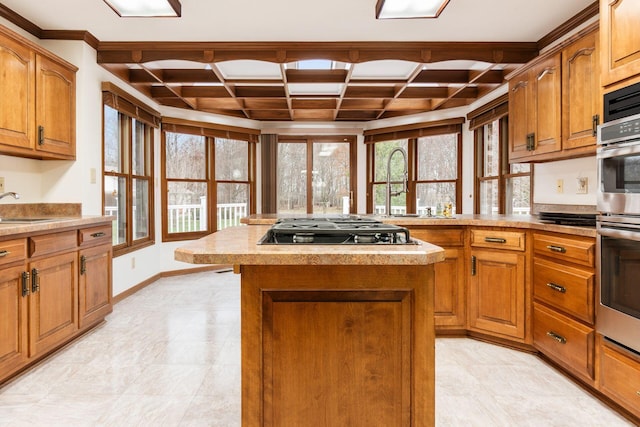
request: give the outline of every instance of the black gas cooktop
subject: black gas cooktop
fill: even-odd
[[[401,244],[415,244],[410,237],[409,230],[403,227],[383,223],[372,218],[355,216],[347,216],[343,217],[322,217],[316,218],[312,217],[292,218],[281,219],[273,225],[258,243],[262,245],[275,244]]]

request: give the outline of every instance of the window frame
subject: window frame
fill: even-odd
[[[272,206],[275,206],[276,214],[278,205],[277,182],[277,163],[278,151],[277,146],[281,143],[298,143],[306,145],[306,158],[307,170],[311,170],[313,165],[313,143],[336,142],[338,141],[349,144],[349,165],[350,175],[349,179],[350,187],[350,212],[353,213],[356,205],[358,191],[357,190],[357,137],[353,135],[278,135],[275,153],[275,161],[276,165],[275,169],[276,175],[273,184],[276,188],[275,197]],[[306,208],[307,214],[313,214],[313,200],[312,183],[310,179],[307,179],[306,186]]]
[[[217,189],[219,183],[236,183],[240,181],[216,180],[215,167],[215,148],[216,138],[222,138],[247,142],[248,182],[242,181],[249,184],[248,210],[247,215],[256,214],[256,147],[258,139],[259,131],[254,130],[172,118],[162,117],[160,160],[161,166],[161,189],[162,227],[162,242],[170,242],[197,239],[218,231],[217,213]],[[206,230],[169,233],[168,208],[168,182],[207,182],[207,226]],[[199,136],[204,136],[205,143],[206,175],[205,179],[175,178],[166,178],[166,132]]]
[[[507,183],[509,179],[520,177],[529,177],[530,185],[529,205],[531,211],[533,208],[532,202],[533,198],[533,183],[534,167],[531,163],[529,172],[525,172],[515,173],[511,172],[511,165],[508,158],[509,138],[508,115],[503,115],[480,125],[474,129],[474,154],[475,158],[474,165],[474,214],[480,214],[481,210],[481,183],[490,180],[497,180],[498,186],[498,215],[506,214],[507,210],[506,192],[507,188]],[[494,123],[498,121],[498,137],[499,141],[498,158],[498,176],[484,177],[484,156],[485,126],[490,123]]]
[[[154,149],[155,133],[154,128],[158,126],[160,118],[160,114],[121,89],[108,82],[103,82],[102,135],[102,212],[106,215],[106,201],[104,187],[107,177],[112,177],[117,179],[124,178],[126,187],[126,205],[125,220],[127,224],[124,243],[113,245],[113,256],[117,257],[155,244],[154,161]],[[106,135],[105,110],[107,106],[118,113],[119,151],[121,155],[120,166],[123,170],[119,172],[107,171],[105,163]],[[134,235],[133,194],[133,184],[136,179],[149,181],[147,196],[148,220],[147,228],[148,232],[145,237],[136,239]],[[133,173],[133,150],[134,142],[133,137],[135,122],[143,124],[144,133],[145,163],[147,174],[141,175]]]
[[[456,186],[455,203],[455,214],[460,214],[462,210],[462,126],[463,118],[455,118],[436,122],[432,122],[400,127],[382,129],[365,132],[367,185],[366,190],[366,212],[370,214],[374,213],[374,185],[386,184],[386,181],[375,181],[375,147],[375,143],[407,140],[408,174],[408,192],[406,196],[406,214],[416,214],[417,209],[416,202],[416,184],[453,182]],[[418,166],[418,140],[423,137],[443,135],[457,134],[457,175],[455,180],[417,180]]]

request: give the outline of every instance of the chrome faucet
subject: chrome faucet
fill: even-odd
[[[408,160],[406,151],[402,147],[398,147],[392,150],[388,158],[387,165],[387,170],[386,185],[387,189],[386,196],[385,215],[390,216],[391,214],[391,198],[400,194],[408,192]],[[403,177],[402,181],[391,181],[391,162],[393,155],[398,152],[402,154],[404,162],[404,166]],[[391,190],[391,183],[395,184],[402,183],[403,185],[403,189],[399,191],[393,192]]]
[[[20,195],[18,193],[14,192],[7,192],[0,194],[0,199],[3,199],[4,197],[11,196],[15,199],[19,199],[20,197]]]

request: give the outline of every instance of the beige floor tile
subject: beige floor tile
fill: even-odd
[[[106,322],[33,369],[0,388],[0,427],[41,426],[213,426],[235,427],[240,425],[240,351],[239,276],[231,273],[209,273],[162,279],[116,305]],[[612,427],[632,425],[534,355],[464,338],[436,339],[436,422],[441,427],[498,427],[503,426]]]

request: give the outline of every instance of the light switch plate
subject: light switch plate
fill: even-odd
[[[0,193],[4,193],[5,191],[4,181],[4,177],[0,177]]]
[[[576,190],[576,194],[587,194],[588,192],[588,178],[586,177],[578,177],[576,180],[576,185],[577,189]]]

